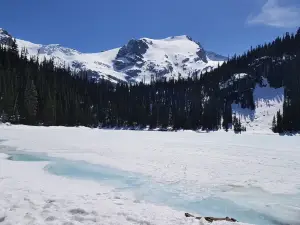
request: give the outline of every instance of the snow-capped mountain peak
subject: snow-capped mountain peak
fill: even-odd
[[[2,28],[0,28],[0,35],[9,35],[9,33],[5,30]]]
[[[0,29],[0,44],[10,45],[12,43],[13,39],[11,35],[5,30],[1,28]]]
[[[171,41],[174,40],[172,41],[181,40],[188,40],[193,41],[191,37],[187,35],[180,35],[178,36],[173,36],[165,38],[164,40],[168,40]]]
[[[74,49],[64,47],[58,44],[43,45],[39,44],[35,44],[24,40],[16,39],[19,48],[26,48],[30,56],[39,56],[39,60],[53,58],[56,66],[69,66],[75,70],[87,70],[89,77],[94,79],[103,78],[115,82],[141,82],[139,81],[149,82],[153,79],[168,79],[182,77],[194,76],[199,74],[204,71],[208,71],[215,68],[226,60],[226,58],[215,53],[207,51],[202,47],[200,43],[195,41],[190,37],[185,34],[180,36],[174,36],[163,39],[152,39],[148,38],[132,39],[122,47],[98,53],[82,53]],[[13,38],[8,32],[0,28],[0,44],[5,44],[9,45],[12,42]]]

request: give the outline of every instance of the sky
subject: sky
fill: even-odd
[[[236,54],[241,54],[252,46],[270,41],[286,32],[295,32],[300,25],[300,0],[147,0],[24,0],[3,0],[0,5],[0,27],[4,29],[17,38],[40,44],[57,44],[76,49],[82,52],[98,52],[122,46],[127,43],[130,39],[146,37],[156,39],[166,38],[170,36],[185,35],[191,36],[194,40],[199,41],[204,48],[226,56]]]

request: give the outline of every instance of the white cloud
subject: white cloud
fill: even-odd
[[[275,27],[286,28],[294,28],[300,26],[300,8],[294,5],[283,5],[281,0],[267,0],[267,1],[263,6],[260,12],[256,15],[250,15],[248,18],[247,23],[250,24],[261,24]]]

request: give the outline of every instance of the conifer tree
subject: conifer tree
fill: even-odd
[[[282,133],[283,131],[282,114],[281,116],[280,109],[277,113],[276,120],[277,120],[277,124],[276,128],[277,126],[277,131],[278,133]]]
[[[272,130],[275,134],[276,133],[278,132],[277,127],[277,123],[275,115],[274,116],[272,122]]]
[[[27,112],[29,122],[33,122],[33,118],[35,117],[37,113],[38,101],[37,96],[38,96],[37,92],[36,87],[33,81],[33,80],[28,79],[30,80],[27,80],[24,96],[24,105]]]
[[[40,61],[37,57],[28,58],[26,48],[19,52],[16,40],[9,49],[0,45],[0,112],[1,120],[16,123],[54,125],[74,126],[78,125],[89,126],[131,127],[138,127],[165,128],[170,126],[175,129],[195,129],[214,130],[222,128],[226,130],[232,125],[236,133],[245,130],[240,120],[232,116],[231,104],[234,103],[251,110],[255,109],[253,90],[260,84],[262,88],[267,82],[271,88],[284,88],[284,101],[282,114],[278,112],[272,126],[277,132],[300,131],[300,28],[295,35],[288,34],[269,43],[252,48],[244,54],[233,57],[216,69],[202,74],[198,78],[196,70],[194,76],[186,79],[181,78],[177,80],[166,80],[154,74],[151,84],[138,83],[134,84],[120,83],[116,85],[101,79],[96,83],[88,76],[88,72],[84,71],[77,73],[68,68],[56,68],[53,59]],[[235,75],[242,73],[248,74],[244,77]]]

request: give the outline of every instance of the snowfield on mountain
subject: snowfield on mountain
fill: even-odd
[[[274,116],[279,109],[282,113],[283,108],[284,92],[284,88],[271,88],[265,79],[262,86],[257,84],[254,90],[253,94],[255,106],[255,111],[247,108],[243,108],[238,104],[233,104],[232,107],[233,114],[235,114],[239,119],[240,117],[242,125],[246,127],[247,131],[262,133],[267,132],[271,132],[272,122]]]
[[[0,219],[6,224],[66,224],[117,224],[134,224],[169,225],[180,224],[209,224],[202,221],[197,221],[192,218],[185,218],[185,212],[197,215],[220,217],[228,216],[237,219],[240,225],[244,223],[263,225],[298,224],[300,210],[300,149],[298,136],[279,136],[271,133],[257,134],[249,132],[237,136],[232,132],[199,133],[190,131],[174,132],[155,132],[103,130],[84,128],[14,126],[1,125],[0,130],[1,143],[0,172]],[[216,222],[212,224],[230,225],[230,222]]]
[[[194,41],[189,37],[184,35],[182,36],[176,36],[158,40],[146,38],[138,39],[132,39],[123,47],[97,53],[82,53],[76,50],[62,46],[58,44],[43,45],[39,44],[35,44],[28,41],[16,39],[18,47],[27,49],[29,56],[38,56],[40,60],[53,58],[56,66],[62,67],[65,66],[77,71],[84,70],[88,72],[88,76],[96,80],[101,78],[115,82],[144,82],[148,83],[153,79],[166,79],[199,75],[201,72],[210,71],[223,63],[227,58],[212,52],[204,50],[200,43]],[[6,31],[0,28],[0,43],[7,43],[11,42],[13,37]]]

